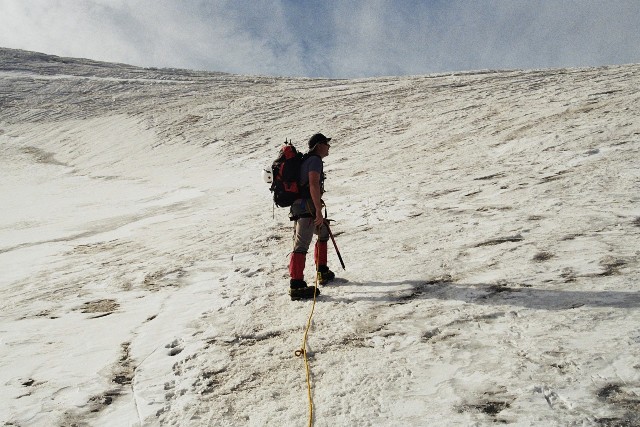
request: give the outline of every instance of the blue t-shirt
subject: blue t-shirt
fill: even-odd
[[[323,169],[323,161],[319,156],[313,155],[303,161],[301,168],[301,172],[300,179],[299,183],[301,187],[306,187],[309,183],[309,171],[318,172],[322,179]]]
[[[308,185],[309,183],[309,171],[319,172],[321,179],[320,185],[322,194],[324,192],[323,183],[323,161],[319,156],[313,155],[304,160],[301,166],[301,175],[298,183],[302,191],[302,198],[298,199],[291,205],[290,212],[290,216],[299,217],[310,214],[313,215],[314,208],[312,203],[307,202],[310,197]]]

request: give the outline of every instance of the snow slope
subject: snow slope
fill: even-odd
[[[342,280],[321,290],[309,337],[316,426],[537,425],[640,426],[640,171],[640,65],[581,69],[470,72],[458,74],[352,80],[323,80],[254,77],[169,69],[146,69],[0,48],[0,420],[4,425],[29,426],[75,425],[288,426],[307,425],[308,405],[303,361],[295,356],[312,303],[289,301],[286,264],[292,235],[285,209],[274,210],[259,171],[273,159],[281,142],[290,137],[301,149],[310,135],[320,130],[335,139],[326,164],[326,203],[347,269],[342,271],[333,252],[329,261]]]

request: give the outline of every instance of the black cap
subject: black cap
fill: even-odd
[[[312,136],[309,140],[308,144],[309,148],[309,150],[313,150],[314,149],[316,145],[323,143],[327,143],[332,139],[327,137],[320,133],[317,133]]]

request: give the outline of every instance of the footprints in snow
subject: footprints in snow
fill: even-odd
[[[37,381],[33,378],[29,378],[25,380],[20,380],[22,386],[28,389],[28,391],[27,392],[16,397],[16,399],[20,399],[24,397],[31,396],[33,392],[34,393],[38,386],[39,386],[46,383],[44,382]]]
[[[492,418],[493,422],[504,423],[508,423],[508,420],[499,419],[498,416],[503,410],[510,408],[512,404],[515,400],[514,396],[508,394],[505,387],[499,387],[495,390],[490,390],[486,391],[474,402],[467,403],[457,406],[457,412],[460,413],[468,412],[473,413],[482,413]]]
[[[168,354],[170,356],[175,356],[181,353],[184,349],[182,345],[182,340],[178,339],[175,339],[175,340],[165,346],[165,348],[169,349]]]
[[[234,271],[241,274],[246,277],[249,278],[253,277],[265,271],[264,267],[253,268],[255,269],[244,267],[246,268],[236,268]]]
[[[633,389],[633,384],[619,384],[613,383],[606,385],[598,390],[597,395],[599,400],[609,405],[621,415],[616,416],[599,418],[595,420],[596,424],[600,426],[635,426],[640,425],[640,397]]]
[[[77,406],[77,409],[65,411],[61,420],[58,425],[70,426],[75,425],[85,425],[88,415],[101,412],[114,403],[115,400],[130,393],[130,388],[134,377],[135,367],[130,355],[130,342],[121,343],[120,357],[113,366],[110,381],[111,386],[106,391],[89,397],[86,404]]]
[[[459,326],[466,324],[491,323],[495,320],[505,317],[518,317],[517,313],[512,311],[508,313],[500,311],[491,313],[473,316],[467,316],[456,319],[453,321],[439,327],[426,331],[421,337],[421,341],[426,343],[427,342],[434,343],[458,336],[459,334]]]
[[[150,291],[155,292],[168,287],[178,287],[184,284],[184,278],[187,274],[183,267],[170,270],[160,270],[146,275],[142,283],[145,288]],[[113,299],[106,298],[88,301],[82,304],[81,306],[74,309],[86,314],[91,314],[90,319],[95,319],[105,317],[117,312],[120,308],[120,303]],[[54,314],[53,310],[47,309],[30,315],[21,317],[22,320],[31,317],[47,317],[51,319],[57,319],[61,316]],[[152,317],[146,321],[154,319]]]
[[[121,352],[120,357],[116,365],[112,379],[112,383],[118,384],[122,386],[131,384],[134,374],[135,368],[132,360],[130,354],[130,342],[126,342],[121,345]]]
[[[188,355],[184,350],[185,346],[182,339],[176,339],[165,346],[170,357],[179,355],[172,368],[174,379],[164,382],[165,402],[156,414],[161,424],[179,422],[180,410],[173,411],[175,406],[179,406],[184,395],[188,401],[196,396],[201,405],[193,408],[196,418],[202,413],[210,413],[212,405],[219,406],[226,416],[233,417],[236,412],[244,412],[245,407],[238,400],[238,396],[250,397],[251,391],[262,386],[275,367],[266,364],[256,371],[246,370],[247,364],[242,362],[243,359],[259,357],[272,351],[272,340],[281,337],[283,331],[265,329],[265,325],[256,325],[253,333],[249,333],[207,338],[202,340],[203,348]],[[262,344],[260,348],[255,347]]]
[[[622,259],[613,257],[611,256],[607,256],[600,261],[600,265],[603,269],[603,271],[595,276],[608,276],[620,274],[619,269],[626,265],[626,261]]]

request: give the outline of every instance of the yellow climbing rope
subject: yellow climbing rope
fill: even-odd
[[[319,285],[319,271],[316,271],[316,279],[314,291],[314,296],[311,311],[309,315],[305,331],[303,338],[302,348],[296,351],[295,355],[299,357],[303,355],[306,369],[307,388],[309,403],[309,419],[308,426],[311,427],[313,423],[313,402],[311,385],[310,370],[307,354],[306,346],[308,333],[310,328],[311,324],[312,317],[315,309],[316,299],[317,290]]]

